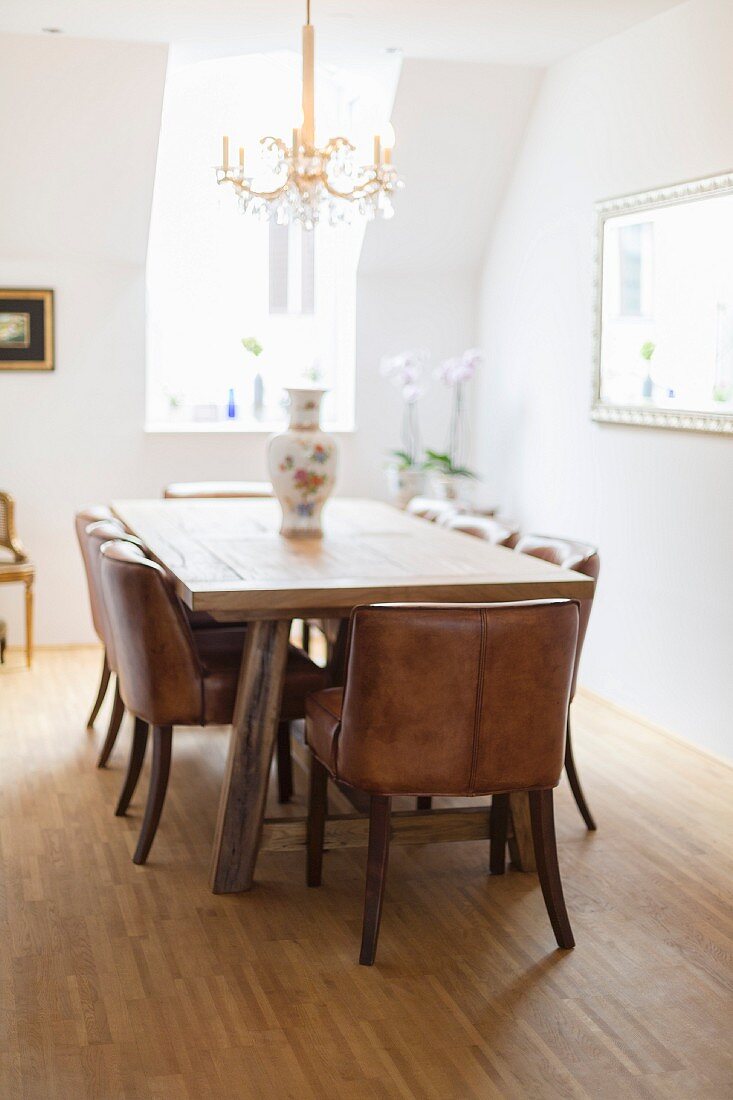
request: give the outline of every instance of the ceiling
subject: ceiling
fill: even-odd
[[[683,0],[440,0],[313,0],[313,19],[319,31],[319,45],[326,58],[390,48],[399,49],[410,57],[544,65],[678,5]],[[305,0],[0,0],[0,32],[34,34],[52,26],[71,36],[144,41],[226,43],[228,51],[271,49],[297,43],[297,29],[303,21]]]

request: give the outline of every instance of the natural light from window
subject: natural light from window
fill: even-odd
[[[354,427],[356,274],[365,226],[358,218],[352,226],[320,226],[310,235],[297,226],[281,227],[240,214],[233,193],[216,185],[213,167],[221,159],[221,133],[234,134],[233,146],[245,145],[249,163],[259,156],[259,139],[266,135],[288,135],[299,121],[301,61],[294,52],[210,60],[171,69],[167,77],[153,201],[147,268],[147,429],[171,431],[276,430],[285,420],[283,387],[313,384],[330,390],[324,402],[323,426],[345,431]],[[355,134],[366,150],[375,129],[375,108],[343,72],[319,67],[317,74],[317,135]],[[249,338],[263,349],[258,356],[242,344]]]

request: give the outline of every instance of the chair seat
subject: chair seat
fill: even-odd
[[[205,671],[203,681],[203,712],[204,724],[229,724],[232,720],[246,630],[241,628],[226,629],[216,628],[211,630],[195,630],[194,637],[197,649]],[[281,722],[305,717],[307,696],[324,688],[327,681],[326,671],[311,661],[303,651],[289,645],[280,717]]]
[[[21,581],[34,578],[35,572],[35,568],[32,563],[28,561],[22,562],[0,562],[0,583],[5,582]]]
[[[336,775],[336,739],[340,727],[343,702],[343,688],[328,688],[311,695],[308,699],[306,705],[307,724],[306,728],[307,742],[310,748],[332,774]]]

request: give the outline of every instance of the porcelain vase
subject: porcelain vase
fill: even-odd
[[[337,469],[337,445],[334,437],[321,430],[319,421],[321,402],[326,390],[289,388],[287,392],[290,400],[290,422],[286,430],[271,437],[268,446],[268,466],[273,489],[282,509],[282,522],[280,533],[287,537],[322,537],[321,512],[334,487]]]

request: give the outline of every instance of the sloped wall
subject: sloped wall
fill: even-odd
[[[407,188],[398,198],[398,214],[389,223],[374,223],[365,241],[361,267],[366,274],[418,275],[448,279],[453,272],[479,272],[491,228],[521,143],[543,72],[537,67],[404,59],[392,115],[397,142],[394,156]]]

